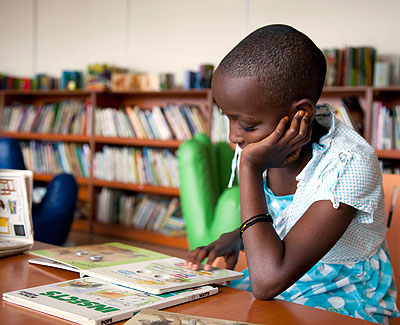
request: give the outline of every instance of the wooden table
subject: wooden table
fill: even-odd
[[[367,324],[368,322],[322,310],[279,300],[265,301],[255,300],[251,293],[226,287],[220,287],[220,293],[214,296],[169,308],[166,310],[185,314],[264,324],[294,324],[298,325],[305,324],[333,324],[337,325],[346,324]],[[0,258],[0,293],[72,279],[77,278],[79,274],[49,267],[28,264],[28,259],[34,256],[27,254],[21,254],[9,257]],[[31,325],[38,324],[44,325],[63,324],[75,324],[70,322],[9,303],[1,300],[0,307],[0,319],[2,324],[27,324]],[[33,249],[44,249],[51,245],[36,243]]]

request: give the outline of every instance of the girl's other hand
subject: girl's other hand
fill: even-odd
[[[198,270],[201,268],[201,264],[206,257],[207,259],[206,263],[203,268],[207,271],[211,269],[212,265],[217,257],[223,256],[225,260],[227,270],[228,269],[233,269],[238,261],[238,255],[241,248],[241,241],[239,235],[239,229],[234,230],[234,231],[227,233],[221,235],[219,239],[213,242],[207,246],[202,246],[195,249],[190,252],[187,256],[185,266],[193,270]]]
[[[244,148],[241,157],[241,163],[248,163],[261,172],[268,168],[284,167],[299,158],[302,147],[310,141],[311,137],[311,129],[310,116],[308,112],[300,109],[294,116],[289,126],[288,125],[290,119],[286,116],[282,118],[273,132],[261,141],[249,144]]]

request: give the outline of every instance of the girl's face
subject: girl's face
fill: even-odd
[[[212,86],[212,90],[214,98],[220,108],[228,118],[230,127],[229,140],[243,148],[248,144],[259,141],[270,135],[277,125],[281,118],[288,114],[289,109],[273,107],[260,101],[261,96],[257,79],[253,77],[230,77],[222,75],[217,70],[213,77]]]

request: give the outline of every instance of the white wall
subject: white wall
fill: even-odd
[[[320,48],[369,45],[375,46],[381,56],[391,56],[395,62],[400,55],[400,41],[398,41],[400,0],[377,0],[308,0],[303,1],[291,0],[96,0],[0,0],[0,72],[27,77],[39,72],[59,76],[63,69],[85,70],[88,63],[108,63],[150,73],[167,72],[175,73],[178,82],[182,82],[184,69],[197,69],[201,63],[217,64],[228,51],[248,33],[261,26],[273,23],[283,23],[291,25],[309,35]]]

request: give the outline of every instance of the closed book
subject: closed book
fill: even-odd
[[[185,119],[178,105],[173,105],[172,107],[174,114],[176,120],[178,124],[184,135],[184,140],[190,139],[192,136],[192,135]]]
[[[149,126],[149,121],[148,121],[144,112],[144,110],[140,109],[137,106],[137,110],[138,116],[145,131],[146,137],[146,138],[150,139],[154,139],[155,137],[153,133],[150,124]]]
[[[229,320],[219,319],[207,317],[202,317],[193,315],[189,315],[178,313],[156,310],[151,308],[149,309],[144,309],[138,313],[124,325],[133,325],[156,324],[189,324],[193,325],[198,324],[204,325],[208,324],[217,325],[257,325],[253,323],[240,322]]]
[[[171,130],[161,109],[159,106],[155,106],[152,110],[152,117],[156,124],[158,130],[160,134],[160,139],[165,140],[172,139],[173,137]]]
[[[105,282],[95,278],[87,277],[87,278],[64,281],[35,287],[8,292],[3,294],[3,300],[64,319],[80,324],[87,325],[97,325],[110,324],[130,318],[136,313],[144,308],[165,308],[179,304],[209,296],[217,293],[218,289],[211,286],[204,286],[193,289],[179,291],[163,295],[153,295],[132,289]]]
[[[133,108],[129,106],[126,106],[125,110],[126,110],[132,126],[134,130],[137,137],[137,138],[142,139],[146,138],[146,134],[137,112],[138,108]]]
[[[185,136],[175,115],[173,111],[173,108],[170,104],[162,109],[170,127],[176,139],[181,141],[185,140]]]

